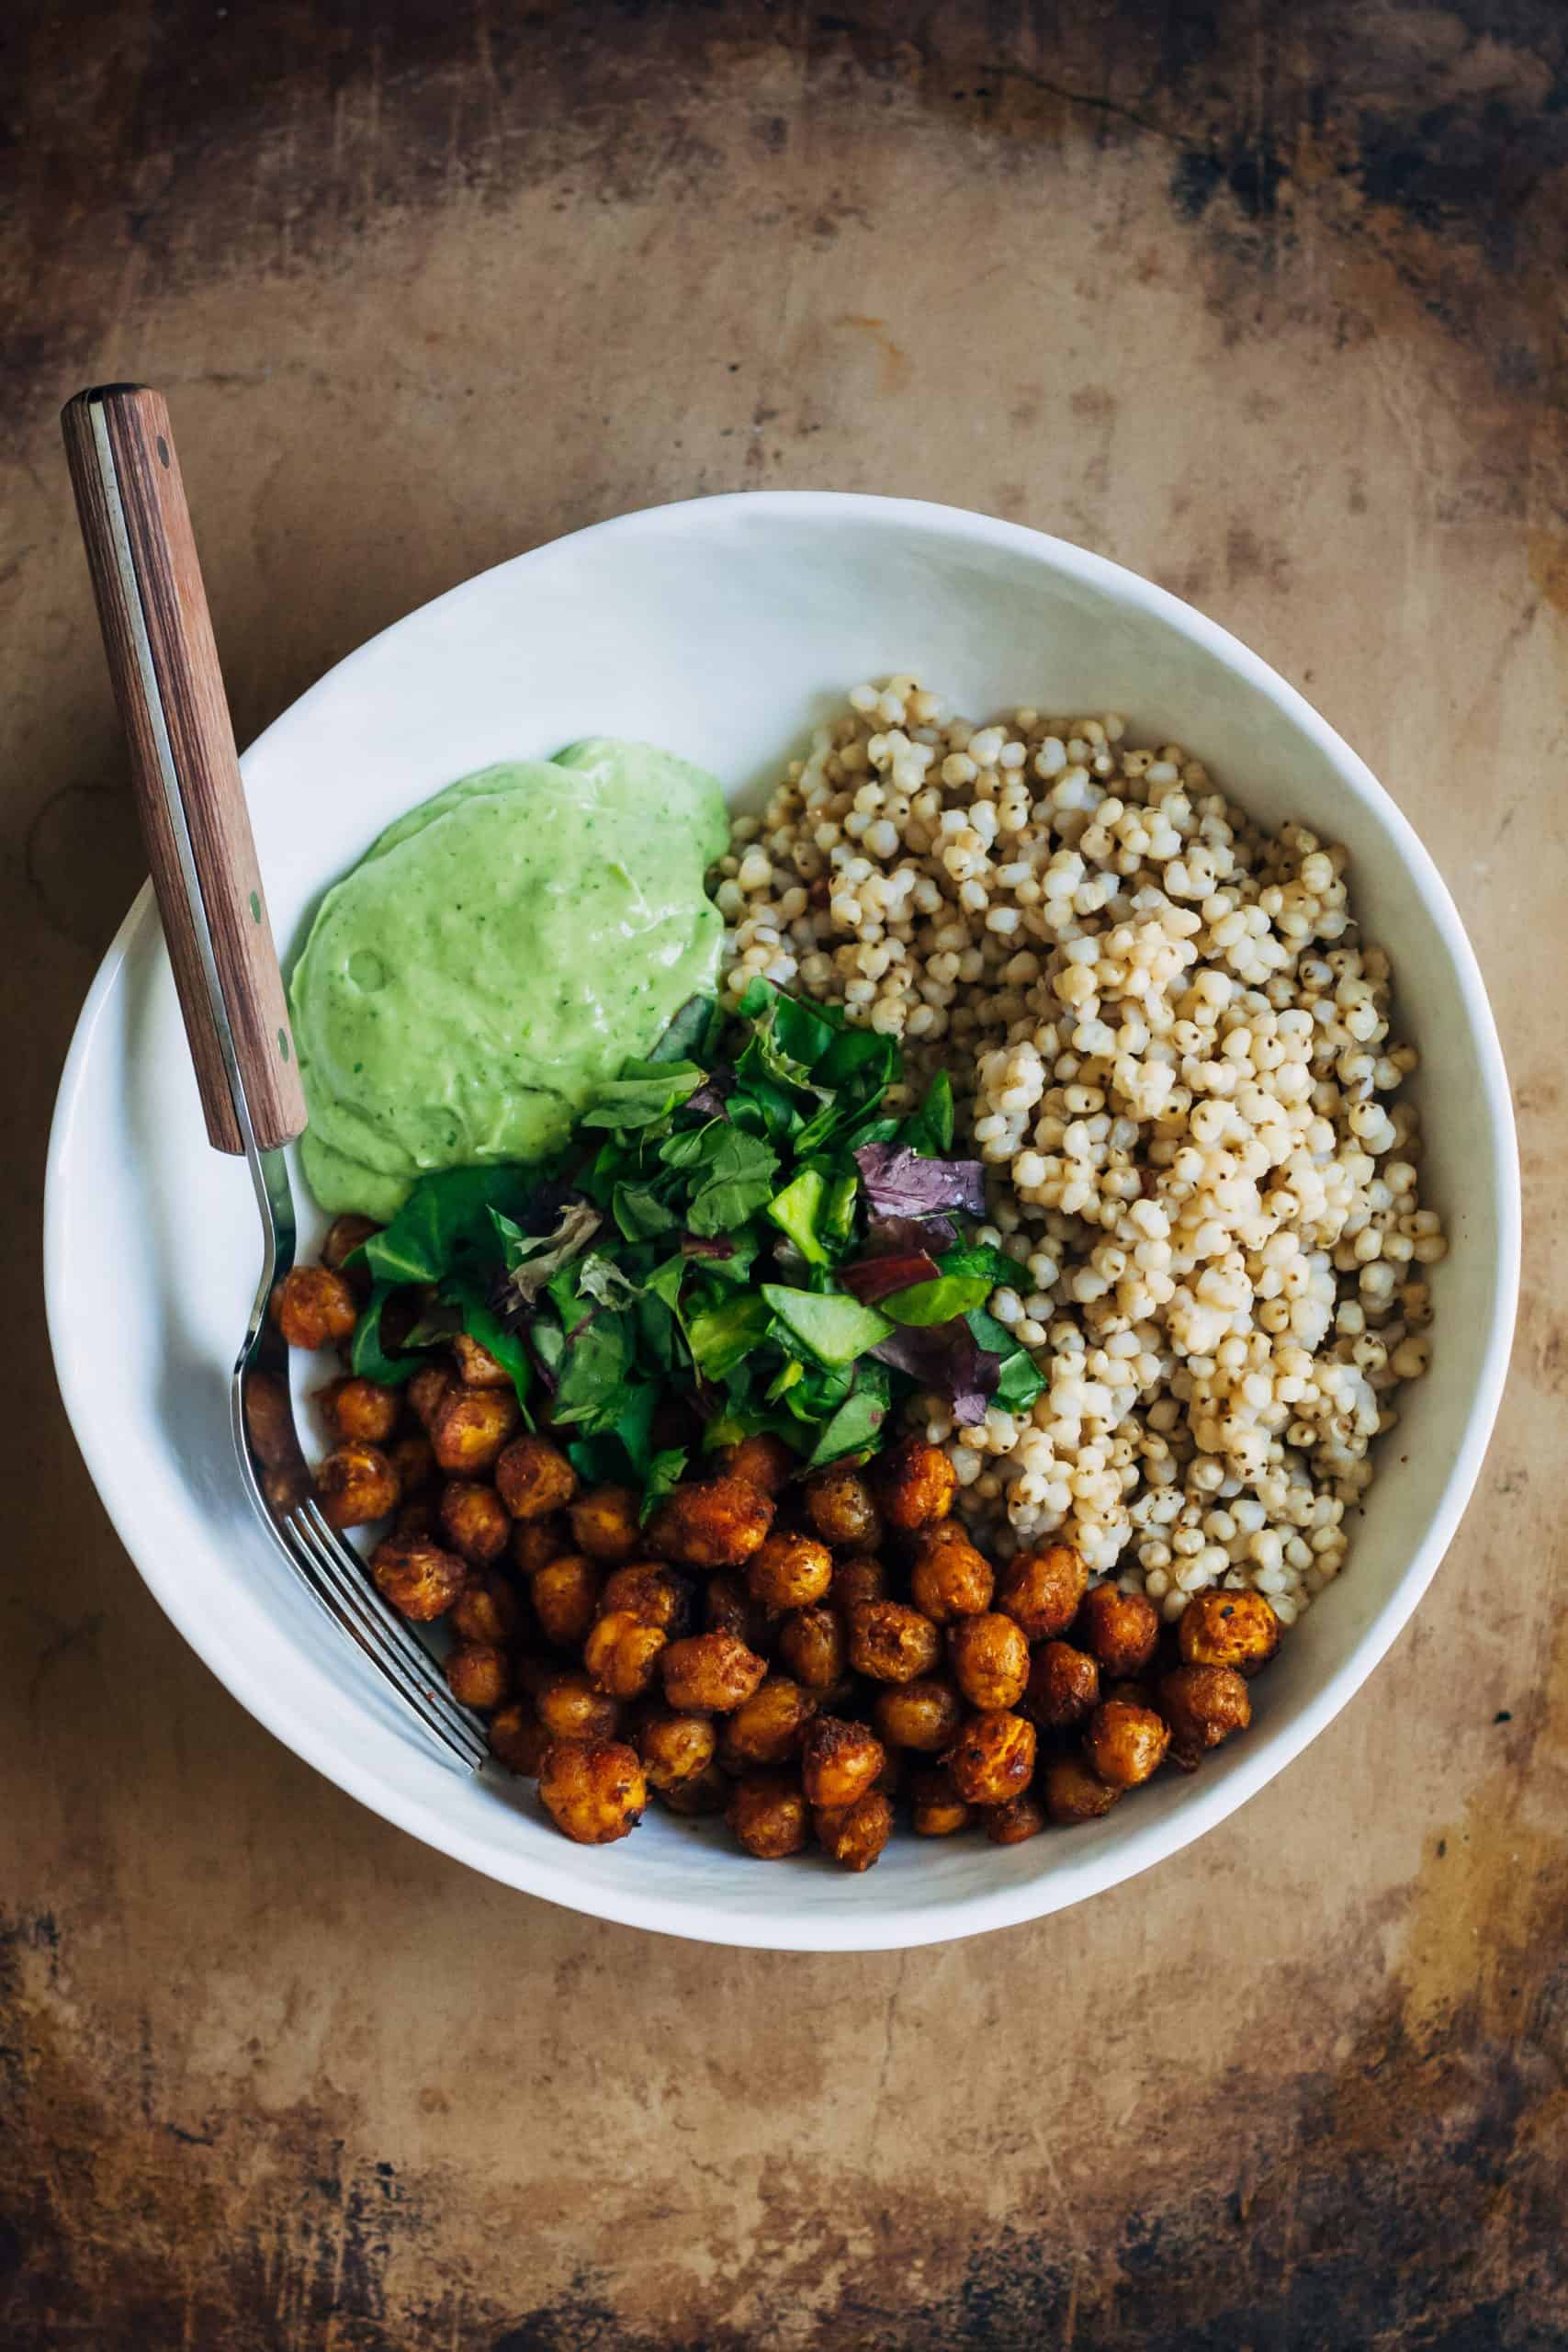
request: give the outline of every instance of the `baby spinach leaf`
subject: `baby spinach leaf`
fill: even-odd
[[[626,1407],[625,1383],[631,1354],[630,1319],[623,1315],[602,1313],[584,1322],[570,1335],[559,1365],[552,1417],[557,1425],[579,1424],[590,1432],[614,1428]]]
[[[830,1257],[818,1237],[818,1227],[828,1191],[826,1181],[819,1170],[806,1167],[767,1204],[767,1216],[791,1238],[806,1259],[813,1264],[826,1265]]]
[[[596,1102],[580,1117],[579,1126],[625,1132],[650,1125],[665,1118],[702,1085],[706,1073],[690,1060],[660,1063],[627,1062],[621,1077],[606,1085]]]
[[[934,1327],[945,1324],[983,1305],[994,1286],[988,1278],[942,1274],[934,1279],[920,1282],[880,1299],[881,1310],[892,1321],[904,1326]]]
[[[688,1459],[688,1450],[684,1448],[660,1449],[653,1454],[647,1468],[638,1514],[639,1523],[645,1524],[654,1510],[678,1485],[685,1470]]]
[[[538,1188],[537,1172],[513,1165],[442,1170],[421,1177],[390,1223],[363,1244],[364,1261],[377,1281],[392,1283],[437,1282],[460,1259],[490,1249],[491,1210],[520,1217]]]
[[[762,1283],[760,1294],[792,1337],[819,1362],[832,1367],[845,1366],[886,1336],[890,1327],[886,1317],[844,1293],[820,1295],[778,1284]]]
[[[662,1035],[652,1048],[649,1059],[657,1063],[694,1060],[707,1069],[722,1023],[722,1010],[716,996],[700,993],[688,998],[676,1011]]]
[[[995,1403],[1013,1414],[1028,1410],[1046,1385],[1045,1377],[1028,1351],[1018,1345],[1001,1359],[995,1393]]]
[[[857,1368],[855,1385],[851,1394],[819,1430],[807,1466],[816,1470],[832,1462],[873,1450],[878,1443],[890,1408],[890,1384],[881,1365],[868,1362]]]
[[[687,1225],[694,1235],[715,1236],[744,1224],[762,1207],[771,1194],[778,1167],[778,1154],[767,1144],[731,1125],[719,1129],[717,1146],[707,1157],[705,1182],[694,1194],[687,1214]]]
[[[730,1301],[704,1309],[689,1317],[686,1337],[697,1369],[707,1381],[719,1382],[754,1349],[766,1334],[770,1319],[769,1307],[759,1294],[748,1292]]]
[[[951,1081],[944,1070],[934,1077],[919,1109],[902,1123],[898,1141],[923,1157],[942,1159],[951,1153],[954,1129],[954,1106]]]
[[[974,1243],[951,1249],[942,1255],[940,1264],[943,1273],[955,1276],[985,1278],[990,1289],[1012,1285],[1028,1272],[1006,1252],[991,1245],[981,1243]]]
[[[400,1385],[423,1367],[426,1359],[417,1353],[390,1353],[383,1346],[380,1334],[381,1313],[397,1284],[389,1281],[377,1281],[356,1324],[350,1347],[350,1368],[353,1374],[388,1385]]]
[[[649,1185],[619,1181],[612,1193],[612,1212],[622,1234],[628,1241],[637,1241],[671,1231],[680,1224],[678,1216]]]

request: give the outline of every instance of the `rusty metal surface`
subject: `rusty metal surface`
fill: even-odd
[[[1568,568],[1562,257],[1568,228],[1568,20],[1555,0],[897,7],[713,6],[34,0],[9,19],[1,172],[14,199],[0,251],[0,613],[7,1094],[0,1706],[0,2345],[7,2352],[525,2352],[1008,2347],[1540,2347],[1566,2342],[1568,1588],[1556,1485],[1568,1375],[1568,1272],[1560,1228]],[[1087,540],[1192,596],[1307,688],[1412,811],[1454,888],[1492,983],[1523,1119],[1530,1264],[1513,1384],[1481,1494],[1427,1602],[1371,1686],[1285,1778],[1195,1850],[1072,1915],[954,1950],[836,1961],[724,1954],[592,1925],[484,1883],[360,1811],[270,1742],[182,1649],[118,1549],[78,1463],[50,1382],[35,1257],[43,1142],[57,1068],[82,991],[141,872],[53,420],[67,391],[107,375],[158,381],[174,402],[242,740],[365,634],[483,563],[626,505],[747,484],[874,487],[974,503]]]

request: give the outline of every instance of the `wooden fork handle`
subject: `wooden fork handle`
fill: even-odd
[[[279,967],[265,900],[222,680],[167,410],[157,391],[113,384],[78,393],[62,411],[62,425],[116,699],[130,744],[136,801],[211,1144],[231,1154],[245,1149],[245,1124],[264,1151],[298,1136],[307,1118]]]

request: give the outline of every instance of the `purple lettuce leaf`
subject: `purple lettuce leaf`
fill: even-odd
[[[939,1279],[941,1269],[924,1249],[872,1255],[837,1269],[837,1279],[863,1303],[870,1304],[914,1284]]]
[[[957,1424],[969,1425],[983,1419],[987,1402],[998,1386],[1002,1358],[979,1345],[964,1317],[937,1326],[899,1326],[868,1352],[878,1360],[910,1375],[921,1386],[950,1401]]]
[[[853,1155],[864,1185],[868,1208],[874,1216],[920,1217],[946,1209],[958,1209],[981,1217],[985,1213],[984,1169],[978,1160],[939,1159],[923,1157],[906,1146],[888,1143],[873,1143],[862,1146]]]
[[[874,1252],[923,1253],[934,1258],[959,1242],[959,1227],[951,1216],[940,1213],[929,1216],[872,1216],[867,1220],[867,1244]]]

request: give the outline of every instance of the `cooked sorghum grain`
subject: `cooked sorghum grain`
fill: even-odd
[[[925,1429],[952,1452],[968,1518],[1008,1544],[1062,1529],[1100,1575],[1147,1592],[1173,1620],[1205,1586],[1256,1585],[1288,1626],[1341,1567],[1346,1518],[1372,1478],[1371,1441],[1394,1422],[1394,1391],[1427,1365],[1428,1269],[1447,1250],[1438,1216],[1419,1205],[1417,1116],[1398,1092],[1417,1057],[1389,1035],[1390,964],[1380,949],[1351,944],[1344,850],[1293,824],[1270,836],[1215,791],[1202,765],[1178,746],[1130,749],[1118,718],[1061,721],[1026,707],[976,729],[906,676],[861,688],[787,773],[761,817],[738,820],[716,893],[729,926],[728,987],[737,996],[754,974],[842,1002],[852,1018],[903,1039],[912,1077],[946,1067],[974,1144],[994,1169],[991,1238],[1019,1261],[1017,1284],[994,1294],[991,1309],[1037,1355],[1050,1385],[1025,1419],[991,1408],[983,1426],[955,1429],[940,1401],[927,1400]]]

